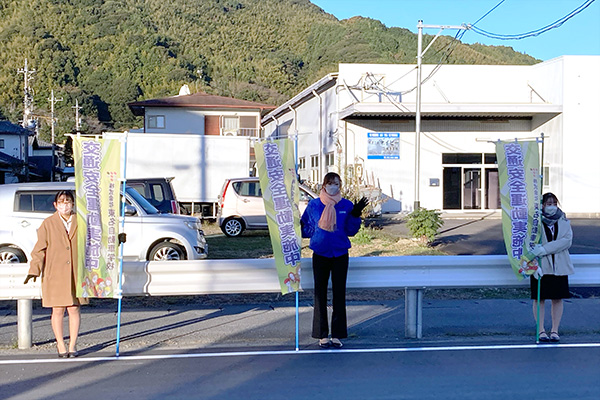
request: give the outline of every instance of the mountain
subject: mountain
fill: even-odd
[[[417,36],[404,28],[389,28],[376,20],[358,17],[340,21],[307,0],[0,0],[0,116],[17,123],[22,113],[23,93],[23,75],[17,73],[27,57],[30,66],[36,70],[32,83],[37,114],[48,116],[50,91],[64,100],[55,104],[58,121],[58,137],[73,130],[75,98],[80,102],[86,132],[96,133],[106,129],[127,129],[143,123],[128,110],[127,102],[177,94],[181,85],[187,83],[192,90],[279,105],[310,83],[335,70],[338,63],[415,63]],[[445,62],[465,64],[533,64],[540,61],[509,48],[457,43]],[[453,37],[441,36],[424,57],[424,63],[437,63],[452,43]],[[43,124],[43,136],[48,134],[48,124]],[[424,36],[424,47],[431,40],[432,36]]]

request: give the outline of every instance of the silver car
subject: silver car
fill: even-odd
[[[176,260],[191,260],[207,258],[207,246],[201,226],[201,222],[197,217],[167,214],[162,214],[137,192],[133,188],[127,187],[125,195],[126,199],[124,231],[127,235],[127,240],[123,248],[125,260],[151,260],[155,261]],[[37,230],[44,219],[54,213],[53,201],[56,193],[60,190],[75,190],[75,182],[38,182],[0,185],[0,263],[26,263],[37,240]]]
[[[220,193],[219,198],[218,222],[224,234],[231,237],[240,236],[244,230],[268,229],[265,209],[258,177],[247,177],[245,178],[232,178],[225,181]],[[299,184],[299,196],[300,198],[299,209],[301,215],[303,213],[309,201],[319,196],[313,192],[306,185]]]

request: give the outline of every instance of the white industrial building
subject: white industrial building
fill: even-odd
[[[299,172],[302,179],[319,182],[327,171],[336,171],[346,178],[356,174],[365,182],[379,187],[389,199],[382,207],[383,212],[412,211],[416,199],[422,207],[450,212],[467,212],[499,209],[498,179],[494,142],[498,140],[524,140],[545,137],[543,157],[544,191],[552,191],[559,197],[563,209],[571,216],[600,216],[600,72],[600,56],[564,56],[531,66],[485,65],[424,65],[422,70],[421,103],[421,133],[418,140],[415,132],[416,108],[416,65],[390,64],[340,64],[338,73],[327,75],[261,119],[265,137],[289,137],[297,141]],[[416,169],[417,156],[421,160]]]

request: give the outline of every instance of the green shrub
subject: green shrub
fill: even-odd
[[[444,221],[441,218],[441,213],[437,210],[430,210],[423,208],[419,208],[408,215],[408,220],[407,225],[413,238],[419,239],[424,242],[429,244],[433,241]]]
[[[370,228],[368,228],[363,225],[361,225],[360,229],[357,234],[353,237],[349,238],[353,244],[360,245],[367,244],[371,242],[374,238],[373,230]]]

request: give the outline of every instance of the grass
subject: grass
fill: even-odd
[[[253,231],[246,231],[239,237],[231,238],[224,235],[215,223],[205,223],[203,227],[209,248],[208,259],[264,258],[271,258],[273,254],[269,233],[265,230]],[[352,247],[349,251],[351,257],[389,256],[412,255],[444,255],[444,253],[411,239],[400,238],[386,234],[380,229],[363,226],[357,235],[351,239]],[[312,252],[309,248],[309,239],[302,239],[302,258],[308,258],[312,256]]]

